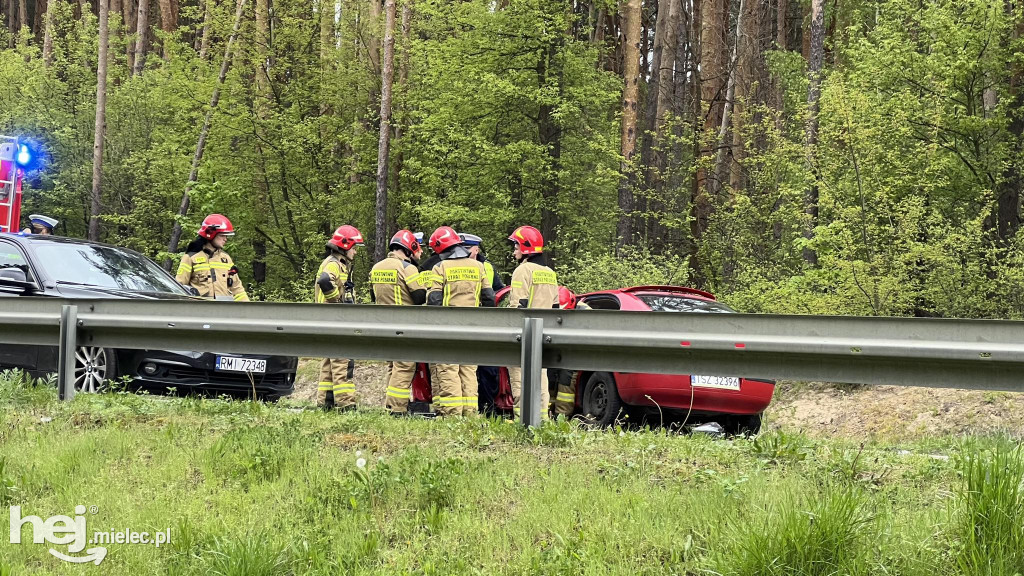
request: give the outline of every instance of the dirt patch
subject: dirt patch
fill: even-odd
[[[817,383],[809,384],[781,382],[776,392],[776,397],[766,413],[765,423],[768,427],[802,431],[808,434],[827,436],[904,438],[1005,432],[1015,436],[1024,435],[1024,394],[1017,393],[887,386],[841,386]]]
[[[358,403],[363,406],[384,407],[386,387],[387,362],[357,361],[354,368],[353,379],[356,385]],[[299,362],[294,392],[290,399],[315,403],[321,359],[301,358]]]

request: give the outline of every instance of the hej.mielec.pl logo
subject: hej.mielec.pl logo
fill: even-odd
[[[154,533],[127,530],[119,531],[114,530],[93,532],[90,539],[86,527],[86,512],[95,515],[98,510],[96,506],[88,507],[79,504],[74,511],[76,516],[72,517],[61,515],[53,516],[44,520],[38,516],[28,516],[22,517],[21,506],[10,506],[10,544],[22,544],[22,529],[27,525],[31,527],[32,543],[37,544],[49,543],[54,546],[68,546],[66,554],[51,547],[48,553],[64,561],[76,563],[92,563],[99,565],[107,555],[107,547],[95,546],[86,549],[86,545],[107,544],[138,544],[160,546],[170,542],[170,529]],[[84,549],[85,555],[78,556]]]

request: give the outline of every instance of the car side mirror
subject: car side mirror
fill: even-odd
[[[197,297],[199,297],[200,293],[197,288],[196,288],[192,286],[186,286],[186,290],[188,291],[190,295]]]
[[[35,284],[29,281],[24,270],[17,268],[5,268],[0,270],[0,291],[9,292],[25,293],[31,291],[35,288]]]

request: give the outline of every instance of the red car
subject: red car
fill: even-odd
[[[731,433],[747,432],[755,433],[760,429],[761,415],[772,399],[775,383],[771,380],[717,376],[632,373],[617,373],[581,371],[573,381],[577,383],[576,396],[576,413],[588,416],[597,424],[610,425],[630,407],[657,413],[658,409],[689,415],[690,421],[716,421]],[[695,289],[671,286],[641,286],[590,293],[580,296],[580,300],[592,308],[602,310],[715,313],[734,313],[732,309],[716,300],[712,294]],[[505,291],[498,294],[499,300],[506,295]]]

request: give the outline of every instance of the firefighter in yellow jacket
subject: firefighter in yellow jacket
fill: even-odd
[[[440,258],[440,262],[432,268],[431,285],[427,295],[427,304],[434,306],[473,307],[494,305],[494,294],[490,286],[485,285],[486,272],[483,264],[470,257],[470,253],[455,230],[447,226],[441,226],[430,236],[429,246]],[[476,365],[436,364],[437,380],[434,398],[435,411],[442,416],[464,415],[468,416],[478,414],[478,398]]]
[[[514,257],[519,264],[512,274],[509,302],[511,307],[526,308],[549,309],[558,308],[558,284],[555,272],[544,264],[544,240],[539,230],[530,226],[520,226],[507,239],[514,244]],[[519,414],[522,388],[522,374],[521,367],[510,367],[509,371],[515,412]],[[546,419],[550,400],[546,371],[541,370],[541,417]]]
[[[370,273],[371,297],[375,304],[386,305],[421,305],[425,303],[431,272],[420,272],[417,266],[418,260],[422,254],[422,249],[414,234],[407,230],[401,230],[392,237],[389,246],[390,253],[385,259],[375,264]],[[394,415],[407,414],[411,393],[410,387],[416,371],[416,362],[393,361],[391,364],[385,403],[386,408]]]
[[[210,214],[204,220],[199,229],[197,238],[188,245],[177,270],[176,279],[182,285],[196,289],[200,296],[213,299],[229,297],[236,301],[248,301],[249,299],[238,275],[238,270],[230,256],[223,249],[228,238],[235,234],[232,223],[222,214]]]
[[[356,251],[356,247],[364,245],[363,236],[354,226],[345,225],[338,228],[327,243],[329,254],[320,265],[315,282],[314,299],[315,303],[354,303],[354,286],[351,280],[352,265]],[[330,359],[324,358],[321,366],[317,398],[317,405],[325,409],[335,406],[342,410],[350,410],[356,408],[356,390],[354,382],[348,381],[348,359]]]

